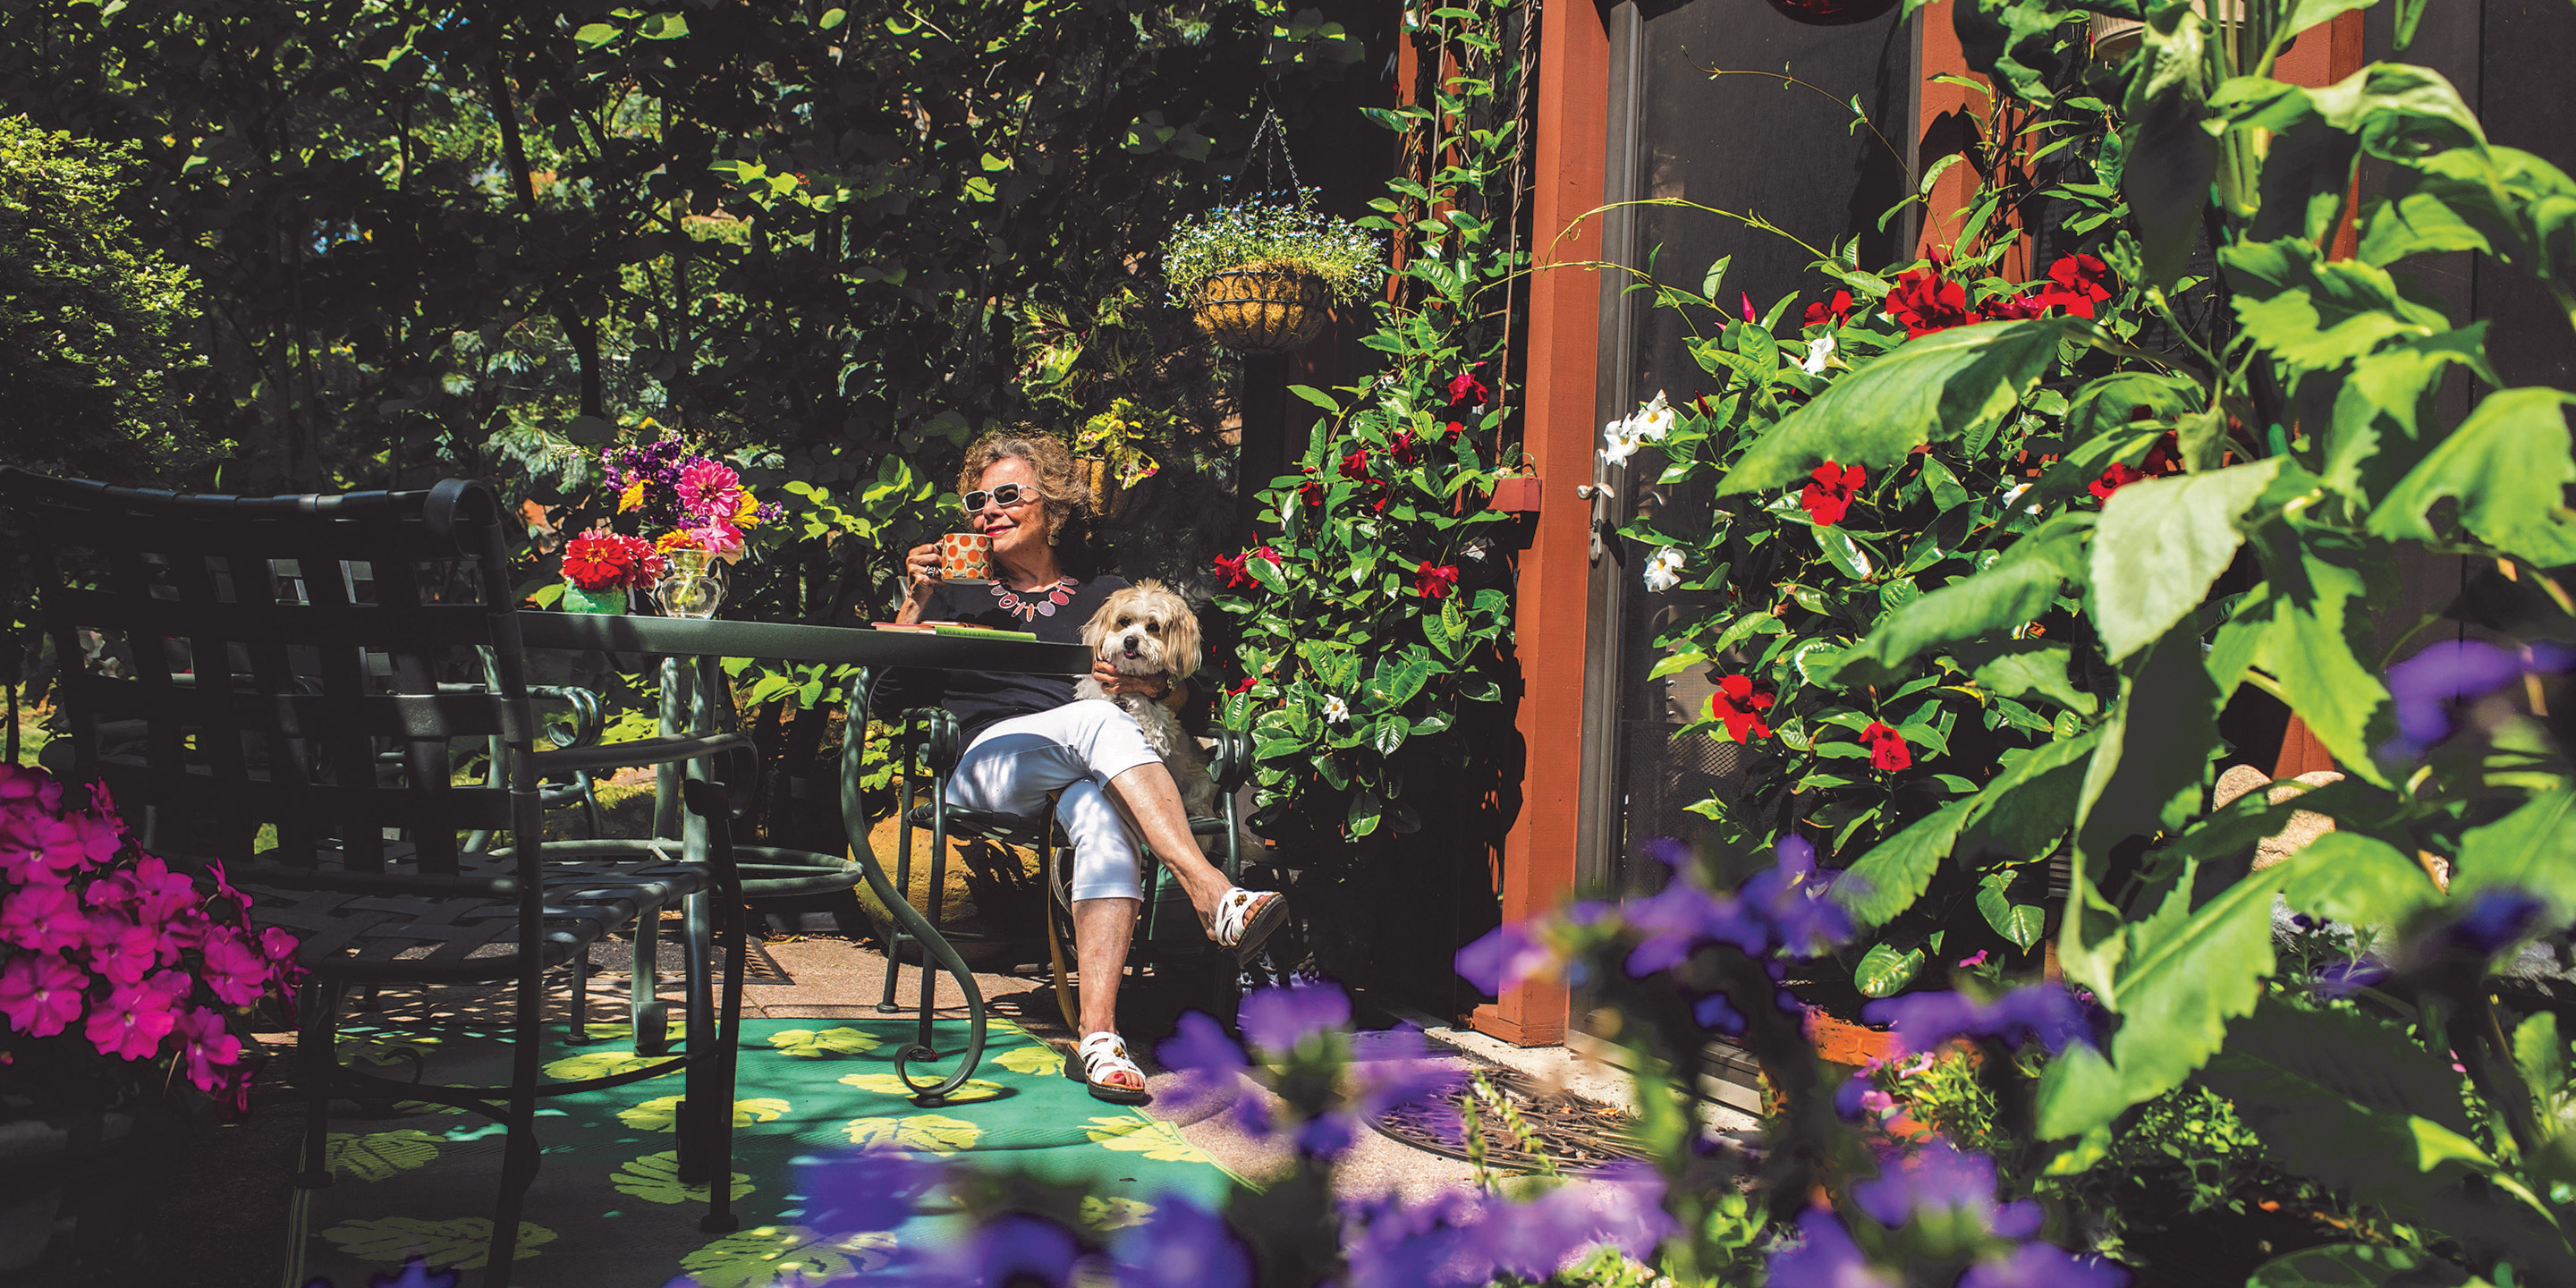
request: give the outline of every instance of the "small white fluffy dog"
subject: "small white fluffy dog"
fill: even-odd
[[[1145,580],[1113,592],[1081,632],[1084,643],[1122,675],[1144,677],[1166,674],[1176,684],[1195,672],[1202,647],[1197,619],[1184,599],[1156,580]],[[1143,694],[1108,695],[1096,679],[1086,676],[1075,684],[1075,699],[1105,699],[1115,702],[1135,719],[1174,777],[1187,812],[1196,818],[1217,813],[1217,789],[1202,751],[1169,708]]]

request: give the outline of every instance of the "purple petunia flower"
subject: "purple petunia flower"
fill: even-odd
[[[1243,1000],[1238,1015],[1239,1028],[1252,1049],[1271,1059],[1284,1058],[1308,1037],[1349,1028],[1350,1006],[1347,994],[1337,985],[1329,983],[1300,984],[1260,990]]]
[[[2022,1239],[2037,1234],[2043,1215],[2038,1205],[2028,1200],[1998,1204],[1995,1193],[1996,1173],[1992,1160],[1981,1154],[1963,1153],[1935,1137],[1907,1159],[1887,1161],[1879,1177],[1855,1186],[1851,1196],[1866,1214],[1893,1230],[1920,1215],[1936,1213],[1972,1218],[1975,1224],[2007,1238]]]
[[[1702,1028],[1733,1036],[1742,1034],[1749,1022],[1724,993],[1711,993],[1697,999],[1693,1004],[1692,1013],[1695,1022]]]
[[[1643,1164],[1621,1163],[1568,1182],[1526,1203],[1446,1190],[1426,1200],[1410,1201],[1394,1196],[1350,1206],[1345,1251],[1351,1270],[1348,1283],[1422,1285],[1426,1288],[1462,1288],[1487,1284],[1501,1271],[1532,1280],[1546,1280],[1587,1249],[1606,1243],[1641,1257],[1676,1229],[1661,1207],[1662,1181]]]
[[[2520,653],[2481,641],[2438,641],[2388,669],[2386,678],[2394,702],[2399,735],[2382,753],[2400,757],[2418,756],[2454,733],[2453,707],[2474,703],[2530,674],[2559,673],[2576,664],[2576,651],[2543,642]]]
[[[400,1271],[394,1274],[377,1274],[370,1276],[370,1288],[455,1288],[461,1278],[461,1272],[455,1269],[430,1271],[424,1258],[416,1255],[406,1259]]]
[[[1814,1208],[1802,1214],[1797,1223],[1800,1242],[1770,1252],[1767,1263],[1770,1288],[1899,1288],[1898,1282],[1879,1272],[1865,1257],[1839,1219],[1829,1208]]]
[[[1240,1085],[1236,1076],[1249,1066],[1245,1055],[1213,1018],[1199,1011],[1185,1012],[1176,1025],[1175,1036],[1156,1047],[1158,1061],[1181,1076],[1176,1086],[1167,1094],[1175,1106],[1185,1111],[1210,1099],[1237,1097]]]
[[[1521,921],[1500,926],[1457,951],[1453,965],[1458,974],[1484,993],[1498,995],[1528,979],[1542,976],[1555,967],[1555,954],[1536,933],[1536,921]]]
[[[985,1288],[989,1286],[1034,1284],[1060,1288],[1072,1279],[1082,1252],[1072,1232],[1050,1219],[1021,1213],[1008,1213],[978,1227],[971,1236],[942,1248],[925,1268],[927,1282],[947,1288]]]
[[[936,1162],[894,1149],[872,1148],[796,1164],[796,1188],[804,1197],[803,1225],[836,1234],[892,1230],[912,1218],[922,1197],[940,1181],[945,1169]]]
[[[1918,992],[1868,1003],[1861,1014],[1868,1023],[1891,1025],[1900,1044],[1913,1051],[1930,1051],[1957,1036],[1995,1037],[2017,1047],[2034,1039],[2053,1055],[2074,1040],[2099,1045],[2089,1009],[2071,995],[2062,984],[2048,982],[2017,989],[1984,1003],[1957,992]]]
[[[2490,956],[2529,933],[2546,908],[2542,899],[2518,889],[2493,889],[2478,893],[2457,920],[2449,924],[2443,932],[2443,941],[2476,956]]]
[[[1166,1196],[1148,1222],[1122,1232],[1113,1246],[1120,1288],[1249,1288],[1253,1282],[1252,1261],[1244,1246],[1221,1217],[1183,1198]]]
[[[2096,1256],[2077,1256],[2044,1241],[2021,1244],[2008,1258],[1973,1264],[1959,1279],[1956,1288],[2121,1288],[2129,1282],[2129,1273],[2114,1263]]]
[[[2311,983],[2312,990],[2321,998],[2346,997],[2384,981],[2390,973],[2385,965],[2375,961],[2359,959],[2334,963],[2319,971]]]

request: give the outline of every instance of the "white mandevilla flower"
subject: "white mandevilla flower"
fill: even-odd
[[[1349,707],[1339,695],[1327,695],[1322,708],[1323,717],[1330,723],[1341,724],[1347,723],[1349,719]]]
[[[1650,592],[1661,593],[1669,591],[1679,584],[1685,560],[1679,547],[1665,546],[1659,548],[1649,561],[1643,572],[1644,584]]]
[[[1828,361],[1837,349],[1832,334],[1822,334],[1809,341],[1807,358],[1801,363],[1801,368],[1811,375],[1821,375]]]
[[[2007,489],[2001,496],[2001,500],[2007,511],[2011,511],[2022,496],[2030,490],[2031,484],[2023,483]],[[2037,503],[2030,507],[2030,512],[2037,512]]]
[[[1676,414],[1669,405],[1664,392],[1658,391],[1628,423],[1633,433],[1648,441],[1661,442],[1676,422]]]
[[[1601,454],[1604,460],[1611,465],[1624,465],[1644,443],[1644,439],[1635,430],[1629,421],[1612,421],[1605,425],[1603,437],[1604,445]]]

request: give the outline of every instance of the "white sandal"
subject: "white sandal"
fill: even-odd
[[[1091,1096],[1104,1102],[1123,1105],[1144,1105],[1152,1099],[1143,1086],[1145,1079],[1141,1069],[1130,1057],[1123,1039],[1115,1032],[1099,1031],[1085,1036],[1076,1048],[1076,1058],[1065,1063],[1066,1075],[1084,1083]],[[1105,1076],[1118,1073],[1134,1075],[1136,1086],[1128,1087],[1103,1081]]]
[[[1234,949],[1239,963],[1249,962],[1285,918],[1286,898],[1282,892],[1249,890],[1231,886],[1221,898],[1215,914],[1213,940],[1220,946]]]

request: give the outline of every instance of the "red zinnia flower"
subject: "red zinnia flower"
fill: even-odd
[[[1911,765],[1910,748],[1898,731],[1881,722],[1873,721],[1862,732],[1862,738],[1868,743],[1873,767],[1881,771],[1892,772],[1905,769]]]
[[[1470,366],[1447,382],[1447,393],[1451,405],[1483,404],[1490,401],[1490,390],[1480,382],[1474,379],[1474,372],[1483,365],[1479,363]]]
[[[1738,674],[1722,678],[1709,700],[1709,717],[1723,722],[1730,737],[1738,743],[1748,743],[1755,738],[1769,738],[1773,731],[1758,713],[1773,706],[1774,694],[1756,689],[1750,676]]]
[[[1250,556],[1246,554],[1216,555],[1213,561],[1217,575],[1224,586],[1230,589],[1246,588],[1257,584],[1246,568]]]
[[[598,591],[621,585],[635,569],[634,554],[623,540],[612,534],[595,532],[576,537],[566,544],[562,562],[564,576],[584,591]]]
[[[1418,565],[1416,572],[1418,594],[1425,599],[1444,599],[1452,594],[1461,574],[1457,565],[1435,565],[1426,560]]]
[[[1808,304],[1804,312],[1802,326],[1832,325],[1841,326],[1848,320],[1853,308],[1853,301],[1849,291],[1836,291],[1829,301],[1820,301]]]
[[[1817,527],[1834,526],[1843,519],[1856,491],[1866,483],[1867,471],[1862,465],[1839,467],[1829,460],[1811,473],[1811,481],[1802,488],[1800,501]]]
[[[1369,477],[1368,464],[1368,453],[1366,448],[1361,448],[1340,459],[1339,472],[1343,478],[1356,481],[1365,480]]]
[[[1969,311],[1964,286],[1946,280],[1931,269],[1915,269],[1902,274],[1887,298],[1887,312],[1906,327],[1910,339],[1977,321]]]

